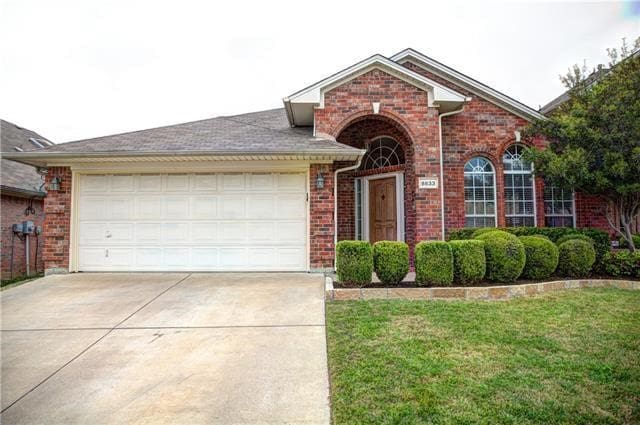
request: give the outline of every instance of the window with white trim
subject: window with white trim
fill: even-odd
[[[483,157],[474,157],[464,165],[464,171],[465,218],[465,227],[496,227],[496,216],[495,171],[490,161]]]
[[[573,191],[556,187],[550,184],[545,184],[544,189],[545,226],[550,227],[575,227],[574,206],[574,195]]]
[[[526,146],[515,144],[509,147],[505,152],[503,156],[505,203],[505,210],[506,224],[508,227],[527,226],[535,226],[536,222],[535,211],[535,194],[533,170],[533,164],[522,157]]]

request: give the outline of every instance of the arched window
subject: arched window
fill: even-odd
[[[495,171],[490,161],[482,157],[474,157],[465,164],[464,171],[465,216],[465,227],[496,227],[495,176]]]
[[[368,148],[363,160],[362,169],[365,170],[371,170],[391,166],[403,164],[405,160],[403,151],[401,146],[392,138],[383,136],[375,139],[369,144]]]
[[[509,147],[505,152],[503,156],[505,201],[505,209],[506,225],[510,227],[523,226],[535,226],[536,222],[535,215],[535,201],[533,168],[533,164],[522,157],[526,146],[515,144]]]

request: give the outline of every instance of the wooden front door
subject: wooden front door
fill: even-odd
[[[369,181],[369,241],[372,243],[383,240],[397,240],[397,215],[396,192],[396,177],[379,179]]]

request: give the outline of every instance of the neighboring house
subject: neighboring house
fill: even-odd
[[[0,190],[1,198],[1,233],[2,241],[1,264],[1,279],[4,280],[22,276],[26,273],[26,243],[23,236],[14,236],[12,225],[26,221],[32,221],[38,226],[42,227],[44,221],[43,200],[46,194],[43,189],[44,180],[36,171],[34,166],[19,163],[2,158],[0,166],[1,170]],[[37,150],[54,144],[35,132],[0,119],[0,142],[3,157],[6,153]],[[43,248],[42,238],[32,237],[30,245],[30,275],[43,270]]]
[[[412,248],[417,241],[442,239],[447,229],[474,226],[572,225],[604,227],[590,212],[601,206],[593,199],[544,188],[543,182],[533,177],[530,165],[519,160],[525,143],[519,133],[530,120],[543,117],[539,112],[414,50],[408,49],[388,58],[377,54],[283,99],[285,108],[200,121],[56,145],[37,152],[11,153],[11,158],[29,164],[48,167],[45,235],[45,266],[48,272],[146,270],[279,270],[296,271],[332,269],[335,239],[406,240]]]

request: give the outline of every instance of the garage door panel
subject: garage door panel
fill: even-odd
[[[243,191],[245,188],[245,174],[223,174],[222,177],[222,190],[225,192],[232,192]]]
[[[247,218],[252,219],[272,219],[276,217],[276,200],[274,195],[255,195],[253,196],[247,196]]]
[[[161,227],[162,241],[166,243],[185,243],[189,240],[188,236],[189,232],[189,223],[185,222],[179,223],[169,222],[171,223],[163,223]]]
[[[195,271],[236,270],[305,270],[307,262],[306,175],[301,173],[282,174],[276,173],[234,173],[204,174],[142,174],[83,176],[79,179],[78,224],[78,268],[87,271],[120,271],[186,270]]]
[[[79,214],[80,220],[102,220],[107,219],[107,199],[103,197],[91,196],[83,197],[79,203]]]
[[[245,219],[245,206],[246,196],[225,196],[221,198],[220,211],[220,218],[225,219]]]
[[[218,207],[217,197],[213,196],[206,197],[195,197],[191,199],[191,203],[192,207],[191,212],[191,218],[196,219],[215,219],[218,215],[217,211]]]
[[[110,177],[110,187],[112,192],[135,192],[135,181],[133,175],[114,175]]]
[[[218,239],[218,224],[215,222],[195,222],[191,224],[191,240],[198,242],[204,242],[215,243]]]
[[[187,219],[189,216],[189,199],[186,197],[165,197],[163,200],[164,207],[163,216],[164,219]]]
[[[107,206],[107,218],[110,220],[129,220],[133,218],[133,210],[134,199],[130,198],[123,198],[120,197],[116,198],[112,198],[108,199]]]
[[[209,175],[197,174],[192,176],[192,190],[197,192],[202,191],[217,191],[217,175]]]
[[[244,222],[224,222],[219,224],[219,233],[221,241],[227,243],[241,243],[246,242],[247,238],[247,224]]]

